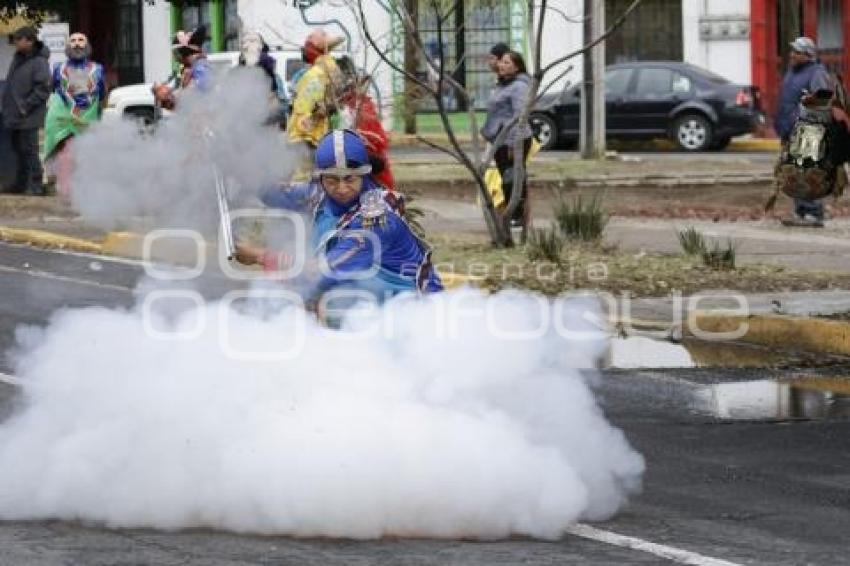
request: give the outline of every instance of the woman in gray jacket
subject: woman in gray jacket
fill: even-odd
[[[485,124],[480,132],[489,143],[495,143],[496,139],[504,128],[510,128],[499,144],[494,154],[494,159],[502,178],[502,185],[506,202],[510,200],[513,189],[513,172],[515,143],[519,137],[523,142],[523,161],[527,157],[532,141],[532,132],[528,123],[509,125],[520,115],[528,97],[530,88],[530,80],[522,55],[514,51],[509,51],[502,56],[498,63],[498,82],[490,96]],[[511,226],[521,226],[525,224],[526,212],[527,176],[524,176],[521,191],[520,203],[511,218]]]

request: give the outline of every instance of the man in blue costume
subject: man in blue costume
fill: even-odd
[[[343,288],[370,292],[380,301],[402,292],[433,292],[442,290],[442,283],[431,263],[431,251],[428,245],[413,232],[402,216],[401,203],[397,196],[378,185],[372,177],[368,152],[361,138],[351,130],[338,130],[328,133],[319,143],[316,151],[314,178],[312,182],[286,190],[275,189],[265,194],[263,200],[267,206],[310,213],[312,220],[311,248],[326,266],[322,274],[313,277],[311,300],[330,290]],[[246,264],[260,263],[267,270],[283,269],[292,262],[287,254],[238,243],[237,260]]]

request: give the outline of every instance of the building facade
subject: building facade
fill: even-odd
[[[788,42],[796,36],[805,35],[815,40],[819,47],[821,61],[834,73],[840,76],[846,88],[850,86],[850,46],[847,42],[850,38],[850,3],[846,0],[800,0],[793,2],[778,0],[751,0],[751,18],[752,30],[751,53],[752,82],[762,90],[764,106],[770,114],[775,110],[778,97],[778,88],[787,65]]]
[[[372,73],[378,87],[376,93],[387,117],[404,93],[404,77],[379,61],[357,24],[358,18],[347,0],[205,0],[181,7],[164,0],[70,0],[58,18],[90,36],[95,58],[105,64],[109,86],[164,80],[172,70],[170,42],[176,29],[191,29],[205,23],[209,30],[208,51],[237,51],[241,27],[259,30],[274,50],[296,53],[309,31],[320,26],[346,38],[344,48],[360,66]],[[850,74],[850,51],[845,42],[850,35],[850,0],[643,0],[640,6],[606,42],[606,63],[639,60],[680,60],[702,67],[737,83],[759,86],[768,116],[773,113],[787,59],[787,43],[799,35],[808,35],[819,43],[823,63],[846,79]],[[472,104],[479,110],[484,108],[494,79],[486,65],[490,46],[503,41],[524,54],[530,64],[531,25],[526,0],[439,0],[440,7],[454,7],[439,30],[429,2],[419,2],[418,21],[424,48],[433,59],[443,57],[445,70],[472,95]],[[582,43],[583,0],[551,0],[541,45],[544,64],[579,48]],[[403,64],[403,26],[388,0],[363,0],[364,11],[372,36],[399,67]],[[556,91],[580,80],[582,58],[574,58],[551,73],[559,79],[552,88]],[[606,19],[609,24],[622,14],[631,0],[605,0]],[[448,88],[443,101],[451,110],[466,111],[467,101]],[[0,63],[10,58],[9,45],[0,50]],[[424,79],[429,71],[421,60],[417,70]],[[420,111],[433,111],[434,103],[422,102]]]

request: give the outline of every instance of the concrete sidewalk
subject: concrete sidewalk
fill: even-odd
[[[733,139],[724,151],[729,152],[744,152],[761,151],[778,153],[780,145],[779,139],[773,138],[757,138],[750,136],[742,136]],[[446,134],[425,133],[420,135],[411,135],[392,131],[390,135],[392,145],[400,147],[424,147],[425,145],[419,138],[424,139],[432,143],[437,143],[443,145],[449,143]],[[654,140],[643,142],[642,145],[656,149],[671,149],[676,147],[672,140],[659,138]],[[471,144],[471,135],[467,132],[457,130],[455,133],[458,140],[464,146]],[[618,147],[618,142],[609,142],[610,147]]]
[[[617,154],[606,160],[582,160],[575,152],[540,152],[528,165],[531,188],[547,186],[570,187],[622,187],[649,186],[662,187],[715,185],[720,184],[769,186],[773,179],[773,154],[745,154],[709,153],[695,154],[677,153]],[[391,154],[394,175],[401,190],[438,185],[473,186],[473,180],[467,170],[453,158],[440,152],[398,149]]]
[[[850,273],[850,218],[829,219],[824,229],[783,227],[776,219],[765,219],[754,221],[712,221],[689,219],[638,218],[615,216],[610,219],[606,232],[606,241],[628,252],[675,254],[681,252],[676,231],[693,226],[708,237],[724,244],[728,239],[737,245],[737,261],[741,264],[766,263],[804,270]],[[53,198],[28,197],[35,200],[11,213],[3,207],[3,201],[27,197],[4,197],[0,198],[0,227],[6,228],[5,239],[23,241],[30,235],[44,245],[50,234],[56,235],[54,247],[90,250],[92,242],[100,245],[107,240],[108,231],[85,224],[66,207],[58,206]],[[481,212],[474,203],[463,200],[418,196],[414,203],[426,213],[422,224],[430,233],[486,234]],[[552,220],[553,209],[541,206],[534,210],[537,226],[547,226]],[[37,206],[41,202],[46,212],[37,215]],[[18,233],[15,238],[10,237],[9,229]],[[38,231],[49,234],[39,236]],[[75,240],[83,242],[76,246]]]
[[[605,242],[617,245],[620,249],[637,253],[653,253],[676,254],[681,252],[677,231],[693,226],[706,236],[723,244],[731,240],[737,247],[737,261],[742,265],[758,263],[780,265],[795,269],[844,273],[850,273],[850,219],[842,218],[827,221],[825,229],[784,227],[776,219],[765,219],[754,221],[710,221],[689,219],[627,218],[611,217],[605,233]],[[424,226],[432,232],[485,233],[481,211],[475,204],[462,201],[430,198],[423,196],[416,199],[416,204],[426,212]],[[537,207],[535,211],[535,223],[539,226],[547,226],[553,220],[551,208]]]

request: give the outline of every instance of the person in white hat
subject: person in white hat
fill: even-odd
[[[807,37],[799,37],[790,43],[789,68],[783,80],[780,93],[778,109],[774,119],[774,128],[784,144],[788,141],[799,115],[799,106],[805,95],[810,96],[821,90],[832,90],[832,83],[828,71],[817,59],[817,47],[814,41]],[[789,221],[788,224],[822,226],[824,217],[824,209],[822,201],[810,201],[802,199],[795,199],[795,218]]]

